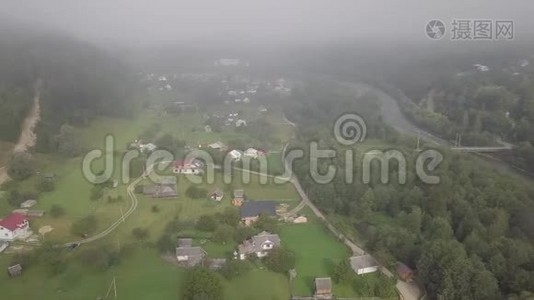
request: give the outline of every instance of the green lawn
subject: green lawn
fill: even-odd
[[[225,284],[225,295],[224,299],[231,300],[278,300],[289,299],[289,285],[287,276],[270,272],[264,269],[259,269],[255,268],[244,275],[240,276]]]
[[[179,185],[179,197],[175,199],[153,199],[140,195],[137,210],[108,236],[95,244],[135,245],[133,253],[122,259],[121,264],[104,272],[91,271],[75,262],[71,263],[63,274],[51,277],[47,275],[44,266],[37,264],[28,268],[20,278],[8,280],[4,271],[0,276],[0,287],[2,298],[11,299],[94,299],[105,294],[113,277],[117,278],[118,299],[179,299],[186,271],[162,260],[154,248],[135,241],[131,233],[133,228],[139,227],[149,230],[148,243],[154,243],[160,237],[166,224],[176,216],[181,220],[194,222],[200,215],[221,212],[230,205],[231,196],[228,192],[221,203],[215,203],[206,199],[190,199],[184,194],[190,183],[180,176]],[[42,174],[51,172],[57,174],[56,191],[41,194],[36,209],[48,210],[54,205],[59,205],[65,209],[65,215],[55,219],[48,215],[30,220],[32,228],[36,232],[41,226],[50,225],[55,229],[46,235],[46,239],[57,242],[69,242],[79,238],[70,234],[71,223],[90,214],[95,214],[98,224],[97,232],[101,231],[117,220],[130,205],[130,200],[126,194],[126,184],[113,189],[106,189],[104,198],[96,201],[89,200],[92,186],[81,173],[81,158],[67,159],[59,156],[36,154],[36,168]],[[209,143],[219,140],[227,142],[238,137],[254,145],[260,138],[247,137],[229,127],[222,133],[204,133],[202,114],[183,114],[179,116],[159,116],[152,112],[147,112],[134,119],[97,118],[87,127],[79,131],[86,150],[104,147],[104,138],[108,133],[114,136],[116,149],[121,151],[141,132],[154,123],[159,123],[162,127],[160,134],[169,133],[180,139],[185,139],[188,144]],[[235,300],[288,299],[289,288],[286,276],[255,268],[248,274],[229,282],[224,279],[225,299]],[[291,184],[275,185],[270,178],[267,184],[261,184],[258,176],[250,175],[250,182],[244,183],[240,174],[236,174],[232,188],[243,188],[250,199],[269,199],[295,205],[301,200]],[[212,257],[226,256],[236,248],[234,244],[220,245],[198,238],[194,243],[201,243]],[[275,136],[280,139],[280,145],[273,145],[273,149],[278,150],[293,131],[281,122],[280,116],[270,116],[276,131]],[[35,176],[18,184],[19,192],[35,192],[39,176]],[[224,188],[221,176],[217,175],[215,184],[202,184],[209,192],[217,187]],[[0,257],[0,269],[5,270],[12,257],[4,253]],[[13,209],[4,201],[0,201],[0,216],[7,214]],[[123,202],[108,203],[106,197],[110,194],[123,196]],[[114,178],[119,178],[120,160],[116,159]],[[279,159],[279,153],[268,156],[271,162],[276,163]],[[246,113],[253,114],[256,107],[243,107]],[[104,161],[96,161],[95,169],[102,168]],[[153,206],[158,206],[158,212],[151,211]],[[67,255],[77,255],[75,251]]]
[[[117,266],[105,271],[93,271],[84,266],[72,262],[63,274],[55,276],[48,276],[42,266],[36,265],[24,271],[23,276],[15,279],[9,279],[5,271],[0,274],[0,287],[3,299],[26,299],[30,300],[37,299],[93,300],[100,296],[105,296],[113,278],[115,275],[118,295],[117,299],[139,300],[154,299],[180,299],[181,285],[184,280],[185,270],[174,266],[161,259],[155,250],[147,248],[138,248],[126,258]],[[7,256],[1,256],[0,261],[0,268],[5,270],[9,261]]]
[[[296,267],[297,277],[294,283],[294,295],[307,296],[312,295],[314,290],[314,278],[321,277],[330,277],[335,266],[341,261],[348,258],[350,254],[349,250],[338,240],[320,223],[312,219],[309,223],[301,224],[283,225],[281,233],[282,244],[295,252],[297,259]],[[334,291],[334,295],[348,297],[355,295],[349,286],[335,286]]]

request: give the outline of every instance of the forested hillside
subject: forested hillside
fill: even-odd
[[[97,115],[107,115],[125,117],[133,115],[136,107],[133,97],[135,90],[133,72],[117,58],[91,45],[58,33],[36,28],[29,29],[23,24],[3,21],[0,31],[0,101],[0,139],[15,140],[20,131],[20,125],[32,102],[34,84],[38,78],[42,79],[41,94],[42,118],[37,130],[38,136],[37,150],[42,151],[55,151],[57,146],[54,138],[62,124],[77,126],[84,126]]]
[[[534,62],[528,53],[509,53],[505,51],[496,51],[490,54],[471,53],[460,56],[440,57],[432,62],[415,63],[410,74],[390,74],[388,79],[395,87],[388,91],[398,100],[405,115],[420,126],[452,142],[457,139],[457,135],[461,135],[461,145],[470,145],[479,146],[499,144],[501,140],[511,143],[516,146],[513,152],[502,158],[524,168],[534,171]],[[454,60],[454,65],[449,64]]]
[[[389,146],[403,151],[408,159],[407,180],[405,185],[397,182],[397,164],[390,163],[390,184],[379,184],[379,167],[375,165],[372,184],[362,184],[362,163],[356,163],[353,171],[354,183],[345,183],[344,171],[338,173],[334,180],[327,184],[317,184],[310,175],[309,158],[299,159],[294,167],[302,185],[314,203],[349,232],[356,232],[359,239],[366,241],[366,248],[389,267],[397,261],[401,261],[416,269],[419,278],[425,286],[431,298],[456,299],[499,299],[503,296],[534,290],[534,249],[532,242],[534,235],[534,190],[522,180],[499,173],[469,155],[444,152],[445,159],[435,174],[440,175],[441,181],[438,185],[427,185],[415,177],[413,140],[397,136],[371,122],[371,136],[386,139]],[[321,159],[318,164],[323,175],[328,165],[335,165],[342,170],[345,164],[341,146],[326,132],[306,130],[305,119],[319,120],[313,126],[329,128],[336,117],[340,106],[349,111],[362,111],[373,120],[372,97],[363,97],[349,106],[344,100],[337,102],[331,87],[323,86],[316,89],[307,89],[308,93],[300,91],[301,97],[287,112],[298,116],[304,126],[299,126],[298,136],[292,147],[307,149],[308,141],[319,140],[323,147],[331,147],[339,151],[337,159]],[[330,99],[327,106],[320,104],[320,99]],[[362,154],[356,146],[355,151]]]

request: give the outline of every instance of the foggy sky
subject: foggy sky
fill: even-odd
[[[187,41],[206,41],[236,43],[273,43],[310,42],[325,43],[335,41],[355,41],[359,39],[425,41],[424,26],[431,19],[441,19],[447,24],[454,18],[514,19],[516,39],[526,38],[534,29],[534,21],[531,15],[534,10],[534,1],[526,0],[507,1],[499,0],[440,0],[421,0],[415,1],[403,0],[270,0],[266,1],[242,0],[100,0],[12,0],[0,0],[0,14],[34,24],[60,29],[86,40],[104,42],[127,43],[131,45],[168,44]]]

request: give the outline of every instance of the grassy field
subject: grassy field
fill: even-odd
[[[115,230],[104,239],[94,244],[99,245],[134,245],[132,252],[121,258],[121,264],[105,271],[89,270],[73,258],[64,273],[56,276],[47,276],[45,267],[39,262],[28,268],[20,278],[9,279],[4,271],[0,276],[0,289],[5,299],[94,299],[105,295],[114,276],[117,281],[118,299],[179,299],[186,271],[162,259],[153,245],[160,236],[167,223],[177,216],[180,220],[194,222],[200,215],[221,212],[231,205],[228,192],[219,204],[206,199],[190,199],[184,194],[190,183],[181,175],[178,181],[179,197],[175,199],[153,199],[140,195],[137,210]],[[48,211],[54,205],[59,205],[65,209],[65,215],[55,219],[48,215],[30,220],[34,231],[45,225],[50,225],[55,229],[46,235],[46,240],[63,243],[79,239],[69,232],[74,221],[91,214],[95,214],[98,224],[97,232],[103,230],[120,217],[130,206],[130,200],[126,194],[126,185],[121,184],[116,188],[105,188],[104,198],[94,201],[90,200],[92,184],[85,179],[81,171],[81,158],[67,159],[57,156],[37,154],[37,170],[41,173],[55,173],[57,178],[55,191],[40,194],[38,204],[33,208]],[[207,133],[203,131],[202,113],[176,116],[159,116],[154,113],[148,112],[135,119],[98,118],[89,126],[80,130],[80,135],[87,150],[104,147],[104,137],[108,134],[114,135],[116,148],[122,150],[144,130],[153,123],[162,124],[160,134],[169,133],[180,139],[185,139],[189,144],[210,143],[219,140],[227,142],[237,137],[253,144],[258,138],[245,137],[229,128],[223,133]],[[230,281],[223,280],[225,299],[238,300],[258,300],[287,299],[289,295],[287,276],[271,272],[257,266],[249,274]],[[294,206],[301,200],[291,184],[275,185],[270,178],[266,184],[261,184],[258,176],[251,174],[249,183],[244,183],[238,173],[230,188],[243,188],[248,198],[256,200],[266,199],[275,200]],[[283,123],[280,115],[273,114],[269,116],[281,144],[273,145],[273,150],[279,150],[292,133],[292,128]],[[194,243],[201,243],[211,257],[226,256],[235,249],[235,244],[219,245],[203,239],[197,239]],[[20,192],[35,192],[39,176],[33,177],[16,185]],[[149,234],[146,244],[137,242],[132,235],[132,229],[138,227],[147,229]],[[202,184],[208,191],[224,187],[220,173],[213,184]],[[5,270],[12,258],[10,254],[3,253],[0,257],[0,269]],[[13,208],[4,201],[0,201],[0,215],[8,214]],[[280,167],[278,152],[269,156],[269,164]],[[122,195],[123,201],[112,203],[107,202],[107,195]],[[114,178],[119,178],[120,161],[116,159]],[[254,114],[254,107],[244,107],[246,113]],[[76,258],[78,252],[74,251],[64,254]],[[100,161],[95,163],[95,168],[101,168],[104,162]],[[153,212],[153,206],[157,206],[159,211]],[[307,272],[316,272],[314,267]]]
[[[184,279],[185,271],[166,262],[160,258],[155,250],[141,247],[135,250],[117,266],[104,271],[93,271],[77,263],[71,263],[63,274],[55,276],[46,276],[46,271],[41,265],[35,265],[24,272],[24,276],[14,279],[9,279],[4,271],[0,276],[0,290],[2,290],[2,298],[9,299],[22,299],[93,300],[99,297],[105,296],[113,278],[115,275],[118,294],[118,299],[140,300],[151,299],[180,299],[181,285]],[[3,256],[0,259],[0,268],[4,270],[7,266],[9,257]]]
[[[297,261],[296,267],[297,277],[294,283],[294,295],[307,296],[312,295],[314,290],[314,279],[318,277],[330,277],[336,265],[341,261],[349,257],[349,251],[343,244],[330,234],[322,224],[312,219],[309,223],[303,224],[299,224],[287,225],[282,228],[281,235],[282,243],[296,253]],[[334,291],[334,295],[348,297],[354,294],[349,287],[343,286],[335,286]]]

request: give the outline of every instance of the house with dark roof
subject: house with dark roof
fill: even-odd
[[[250,225],[256,221],[261,214],[273,217],[276,216],[276,205],[275,201],[265,200],[261,201],[249,201],[242,204],[240,214],[242,222],[246,225]]]
[[[21,214],[13,213],[8,216],[0,221],[0,240],[8,241],[12,241],[16,239],[25,237],[30,234],[29,226],[29,222],[27,218]]]
[[[206,252],[201,247],[192,245],[192,239],[187,238],[183,238],[178,240],[178,245],[176,248],[176,256],[179,263],[187,267],[193,267],[199,265],[203,261],[206,256]]]
[[[350,265],[354,272],[359,275],[375,272],[377,271],[379,266],[377,262],[372,256],[368,255],[359,255],[361,256],[356,256],[350,257],[349,262],[350,260]]]
[[[327,300],[328,299],[332,299],[332,282],[330,277],[325,277],[327,278],[316,278],[315,281],[315,289],[314,298],[318,300],[321,299]]]
[[[159,184],[149,185],[143,186],[143,194],[155,198],[174,198],[178,196],[177,187],[175,183],[173,184]]]
[[[237,254],[239,255],[239,259],[243,260],[250,255],[254,255],[259,258],[267,256],[268,252],[276,247],[279,247],[281,243],[281,240],[278,234],[273,234],[265,231],[253,236],[249,239],[244,241],[243,243],[238,246]]]

